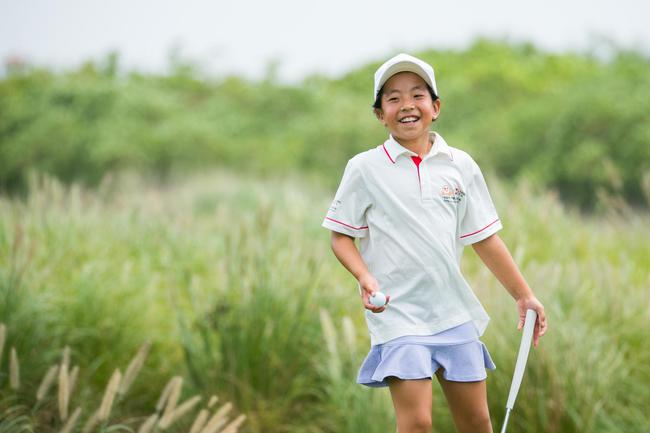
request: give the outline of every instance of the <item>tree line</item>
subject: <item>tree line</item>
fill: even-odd
[[[72,70],[60,71],[27,65],[7,69],[0,81],[0,191],[11,193],[24,190],[29,171],[45,172],[65,181],[96,185],[108,171],[133,170],[164,179],[173,173],[220,165],[260,173],[280,173],[292,169],[318,174],[333,184],[339,179],[346,160],[354,154],[382,143],[387,133],[373,116],[371,94],[373,73],[383,58],[338,77],[311,75],[294,84],[280,83],[271,72],[264,79],[252,80],[237,76],[209,77],[189,62],[176,64],[169,73],[160,74],[120,71],[116,54],[87,63]],[[650,58],[641,52],[612,48],[606,57],[585,53],[547,53],[531,45],[479,40],[464,50],[427,50],[413,53],[434,65],[442,104],[441,116],[434,126],[451,145],[469,151],[483,168],[510,182],[526,181],[557,191],[563,199],[582,208],[592,208],[600,194],[619,196],[631,203],[647,207],[650,188]]]

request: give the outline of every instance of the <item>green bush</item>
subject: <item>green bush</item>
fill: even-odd
[[[49,173],[67,182],[79,181],[96,186],[106,173],[126,169],[166,178],[176,171],[188,171],[213,165],[260,173],[279,173],[295,169],[325,175],[331,184],[337,182],[346,160],[354,154],[380,144],[387,135],[370,110],[372,75],[379,62],[366,65],[337,79],[313,75],[294,85],[277,83],[271,73],[265,80],[251,81],[236,77],[207,78],[189,64],[175,67],[169,76],[118,72],[114,55],[101,64],[88,63],[77,70],[56,73],[41,69],[10,72],[0,81],[0,191],[24,190],[29,169]],[[642,187],[650,178],[650,59],[641,53],[618,50],[605,60],[586,53],[548,54],[528,44],[519,45],[480,40],[464,51],[431,50],[415,53],[435,65],[443,110],[435,127],[452,145],[469,151],[483,167],[515,182],[524,179],[557,191],[568,202],[584,208],[595,208],[599,197],[621,197],[634,204],[647,206],[648,188]]]

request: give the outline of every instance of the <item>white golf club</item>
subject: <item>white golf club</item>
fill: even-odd
[[[526,313],[522,337],[509,394],[506,407],[506,414],[501,432],[501,433],[505,433],[510,413],[512,410],[522,381],[525,368],[528,357],[537,315],[535,311],[529,308]]]

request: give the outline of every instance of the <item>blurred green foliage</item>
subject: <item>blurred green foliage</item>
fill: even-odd
[[[370,110],[373,72],[380,62],[367,65],[337,79],[313,75],[294,85],[281,84],[270,71],[267,78],[256,82],[237,77],[206,78],[191,64],[177,64],[167,76],[119,72],[117,55],[110,55],[104,62],[88,63],[74,71],[56,72],[29,67],[7,73],[0,83],[0,191],[19,191],[24,188],[29,170],[43,171],[66,181],[81,181],[88,185],[96,185],[108,171],[130,169],[164,178],[171,173],[215,165],[266,173],[297,169],[325,175],[333,185],[338,181],[346,160],[356,153],[380,144],[387,135]],[[555,189],[566,200],[583,208],[594,208],[598,196],[616,196],[646,207],[650,180],[650,59],[643,53],[611,49],[606,59],[587,53],[548,54],[530,45],[480,40],[464,51],[431,50],[415,53],[434,65],[443,103],[442,114],[435,127],[453,146],[468,150],[483,167],[513,181],[528,180],[537,185]]]
[[[354,381],[370,344],[356,281],[329,250],[329,231],[319,227],[333,193],[306,176],[282,175],[259,178],[223,169],[162,185],[127,176],[116,176],[91,191],[40,176],[31,177],[25,200],[0,196],[0,319],[8,329],[4,353],[0,353],[0,432],[56,432],[56,393],[40,407],[51,410],[41,429],[3,430],[5,418],[17,423],[12,407],[20,402],[29,416],[40,381],[53,363],[59,363],[62,346],[72,347],[72,365],[81,365],[79,384],[71,395],[70,408],[83,407],[82,423],[92,415],[115,366],[124,372],[133,354],[144,341],[152,342],[150,357],[113,419],[134,432],[152,412],[160,392],[171,375],[183,375],[189,388],[180,401],[195,395],[217,395],[248,416],[243,433],[384,433],[395,430],[394,410],[388,389],[368,389]],[[495,180],[490,189],[506,227],[501,233],[527,280],[545,306],[551,328],[531,353],[509,431],[533,433],[647,433],[650,421],[650,363],[648,289],[650,285],[650,212],[583,216],[562,206],[554,194],[529,188],[524,182],[514,187]],[[474,253],[464,253],[463,273],[492,319],[483,339],[498,367],[486,380],[493,425],[501,426],[520,339],[515,302]],[[456,432],[448,406],[435,383],[432,414],[436,433]],[[15,347],[20,358],[21,390],[17,396],[8,385],[9,348]],[[182,423],[164,432],[189,431]]]

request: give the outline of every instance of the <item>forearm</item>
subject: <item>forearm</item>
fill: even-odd
[[[548,327],[544,307],[535,296],[532,290],[528,285],[503,241],[495,234],[480,242],[473,244],[473,247],[481,259],[508,291],[515,300],[519,311],[519,321],[518,328],[523,329],[527,309],[532,309],[536,311],[537,315],[536,324],[534,330],[533,342],[534,346],[538,345],[540,337],[545,334]]]
[[[365,276],[369,273],[367,266],[364,261],[354,242],[353,238],[343,234],[332,231],[331,240],[332,249],[335,255],[342,265],[358,280]]]
[[[370,273],[363,259],[354,242],[354,238],[332,231],[331,240],[331,244],[333,252],[343,266],[356,278],[359,283],[361,299],[365,308],[375,313],[380,313],[384,311],[390,301],[390,294],[386,298],[386,305],[382,306],[378,306],[374,305],[369,302],[369,296],[381,290],[376,279]]]
[[[482,241],[476,243],[472,245],[477,254],[485,264],[511,295],[516,300],[524,299],[534,297],[532,290],[527,283],[524,278],[506,246],[499,236],[495,234]]]

